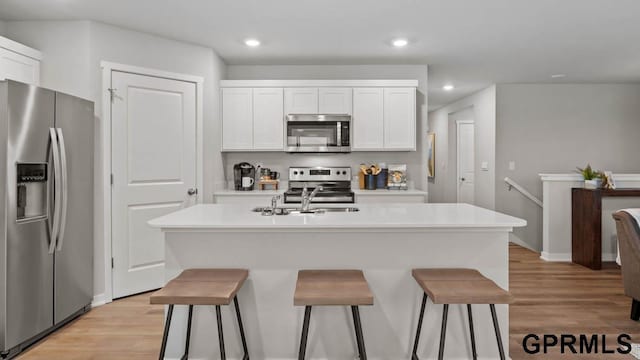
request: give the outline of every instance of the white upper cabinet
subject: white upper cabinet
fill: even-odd
[[[255,88],[253,91],[253,150],[282,150],[284,146],[284,133],[283,88]]]
[[[290,114],[318,114],[318,88],[284,88],[284,111],[285,115]]]
[[[222,151],[284,151],[286,115],[291,114],[347,114],[352,116],[351,133],[351,151],[416,151],[416,89],[419,83],[415,80],[222,80],[220,84],[222,89],[222,118],[223,128]]]
[[[41,53],[38,51],[3,37],[0,37],[0,79],[8,79],[34,85],[39,85],[40,81],[40,65]]]
[[[416,150],[416,88],[384,88],[384,150],[411,151]]]
[[[352,96],[352,88],[318,88],[318,102],[319,114],[352,114],[352,105],[353,101]]]
[[[253,148],[253,102],[252,95],[253,89],[249,88],[222,88],[222,121],[223,125],[222,138],[222,146],[223,150],[249,150]]]
[[[384,137],[383,88],[354,88],[353,93],[352,142],[352,151],[374,151],[384,149]]]

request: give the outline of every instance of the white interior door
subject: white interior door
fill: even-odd
[[[474,121],[457,121],[457,202],[464,203],[474,204],[475,199],[474,188],[474,182],[475,168],[474,161],[475,157],[474,148]]]
[[[112,104],[112,215],[113,297],[117,298],[158,288],[164,284],[164,243],[160,230],[149,228],[147,221],[196,202],[197,193],[196,186],[197,157],[196,152],[196,83],[117,71],[112,71],[112,87],[114,93]]]

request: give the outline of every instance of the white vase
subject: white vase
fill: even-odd
[[[593,179],[591,180],[585,180],[584,183],[584,188],[587,189],[598,189],[600,188],[602,183],[601,179]]]

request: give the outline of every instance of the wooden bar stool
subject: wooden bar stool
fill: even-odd
[[[187,333],[184,353],[181,360],[188,359],[193,307],[195,305],[215,306],[221,359],[226,360],[222,323],[221,310],[221,305],[229,305],[233,299],[244,353],[243,360],[249,360],[248,350],[244,330],[237,298],[237,293],[248,276],[248,270],[242,269],[189,269],[184,271],[176,278],[168,282],[164,287],[153,294],[150,299],[151,304],[169,305],[159,358],[164,359],[167,342],[174,305],[188,305]]]
[[[505,355],[495,308],[495,304],[509,304],[512,298],[509,292],[503,289],[474,269],[414,269],[411,274],[424,291],[412,354],[412,360],[419,360],[417,353],[418,345],[427,298],[431,297],[433,304],[444,304],[438,359],[443,360],[445,342],[448,310],[449,304],[467,304],[473,360],[477,359],[476,347],[471,304],[489,304],[501,360],[505,360]]]
[[[300,270],[298,276],[294,298],[294,306],[305,306],[305,311],[298,360],[304,360],[305,356],[311,311],[313,306],[351,306],[358,350],[361,360],[367,359],[358,305],[373,305],[373,296],[362,271],[358,270]]]

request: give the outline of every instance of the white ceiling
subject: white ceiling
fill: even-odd
[[[212,47],[229,64],[430,64],[430,107],[434,108],[494,83],[517,82],[640,82],[640,0],[312,0],[1,0],[0,5],[0,20],[69,19],[89,19]],[[389,42],[396,37],[407,37],[411,43],[404,49],[393,48]],[[256,36],[264,44],[255,49],[245,47],[243,39]],[[449,81],[457,87],[452,93],[446,93],[440,88]],[[564,79],[551,79],[550,75],[559,73],[568,74]]]

